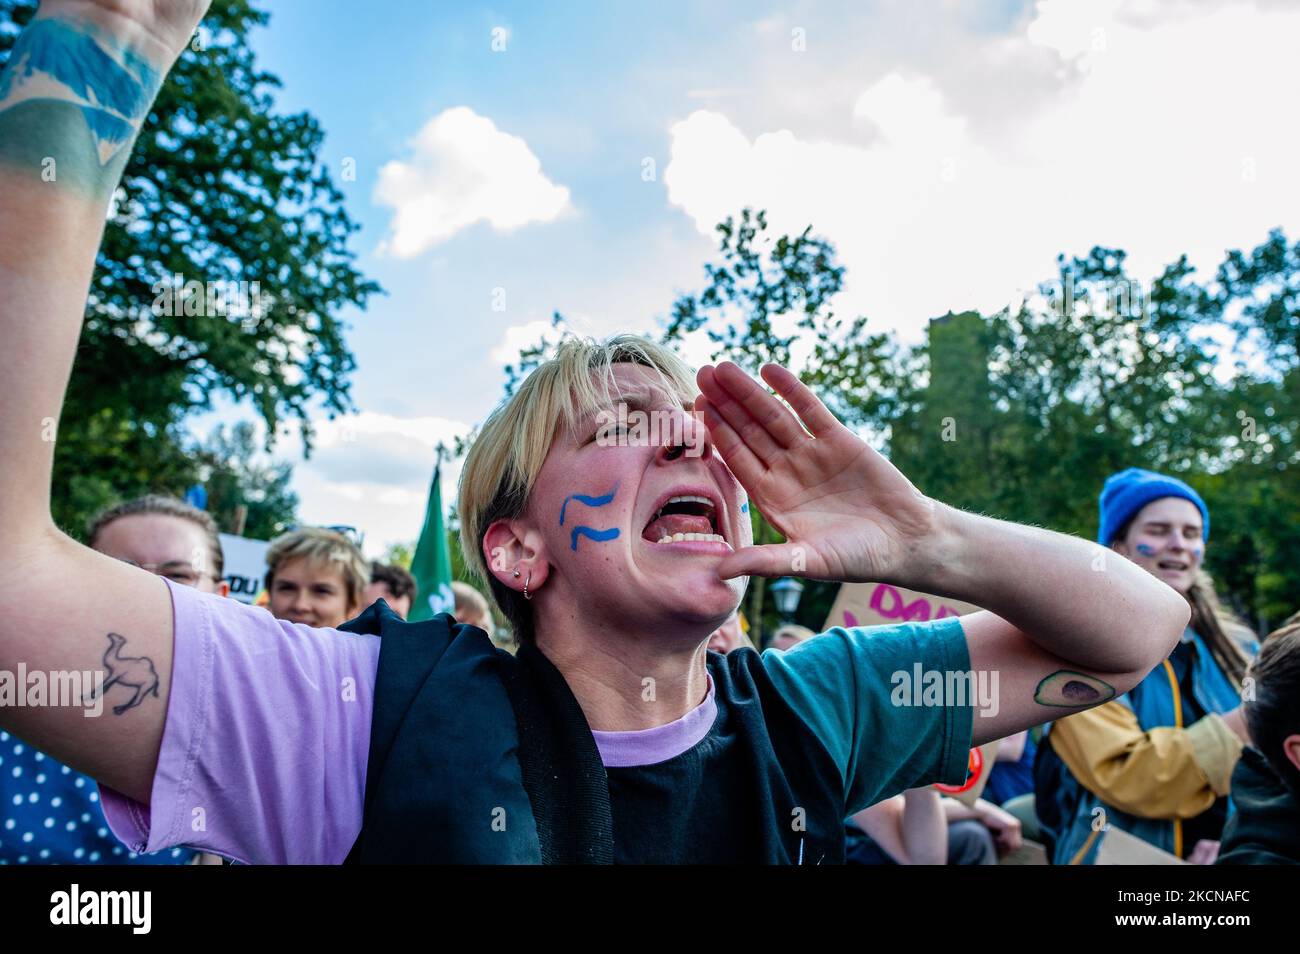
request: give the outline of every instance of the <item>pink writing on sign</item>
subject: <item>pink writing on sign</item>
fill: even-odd
[[[908,604],[900,592],[894,587],[886,584],[878,584],[872,595],[869,606],[886,619],[900,619],[907,621],[919,620],[926,621],[931,618],[931,608],[928,600],[924,597],[920,597]]]
[[[915,621],[926,621],[960,614],[947,606],[940,604],[938,614],[934,613],[931,603],[925,596],[920,596],[909,603],[896,588],[887,584],[879,584],[873,592],[870,602],[870,607],[885,619],[901,619],[906,622]]]

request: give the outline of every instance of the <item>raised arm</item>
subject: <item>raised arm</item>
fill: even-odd
[[[975,708],[974,743],[981,744],[1103,703],[1129,690],[1167,655],[1181,635],[1191,613],[1185,600],[1174,590],[1119,555],[1078,538],[961,512],[922,495],[901,473],[842,424],[791,372],[770,364],[763,369],[763,377],[790,405],[783,405],[733,364],[700,370],[701,408],[715,445],[766,518],[788,539],[785,544],[741,549],[723,560],[718,572],[725,578],[748,574],[778,576],[793,572],[825,580],[890,582],[974,603],[990,611],[962,618],[972,671],[990,673],[986,685],[996,685],[993,704]]]
[[[0,606],[0,673],[8,673],[13,687],[20,674],[40,673],[48,688],[74,672],[100,673],[102,713],[88,718],[82,706],[54,705],[49,690],[43,704],[0,707],[0,726],[130,796],[147,802],[163,726],[171,677],[172,623],[168,593],[162,579],[82,547],[58,531],[50,517],[50,488],[55,432],[80,331],[88,289],[108,207],[133,142],[162,81],[206,9],[208,0],[47,0],[17,40],[0,80],[0,371],[4,386],[4,411],[0,418]]]

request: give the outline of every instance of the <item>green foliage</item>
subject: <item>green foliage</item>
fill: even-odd
[[[380,562],[390,565],[397,565],[409,570],[414,555],[415,541],[391,543],[380,559]]]
[[[223,531],[234,532],[239,526],[238,510],[243,509],[242,536],[269,541],[298,523],[296,516],[298,497],[290,488],[292,466],[288,463],[259,462],[256,458],[260,449],[252,426],[246,422],[235,425],[228,436],[224,427],[219,427],[203,446],[198,455],[204,466],[203,482],[208,494],[208,509]]]
[[[713,359],[731,359],[752,372],[768,361],[790,364],[794,355],[807,355],[794,369],[839,416],[885,450],[904,473],[929,495],[965,509],[1092,538],[1097,528],[1097,496],[1108,474],[1136,465],[1181,476],[1203,493],[1213,516],[1207,563],[1228,603],[1265,630],[1300,607],[1300,442],[1300,244],[1290,245],[1279,230],[1251,252],[1229,252],[1212,281],[1198,281],[1184,256],[1147,283],[1126,274],[1124,251],[1097,247],[1082,258],[1059,257],[1057,273],[1024,302],[992,315],[950,314],[932,320],[926,341],[906,347],[892,334],[871,334],[866,317],[839,320],[830,306],[845,276],[831,244],[806,229],[797,237],[768,235],[766,216],[747,209],[719,225],[719,262],[705,265],[706,287],[675,301],[663,335],[670,345],[702,330],[714,345]],[[822,626],[836,586],[809,581],[797,615],[807,626]],[[1208,336],[1225,330],[1259,349],[1265,363],[1228,368],[1229,357]],[[752,582],[745,613],[760,632],[778,623],[762,579]],[[509,389],[553,351],[553,341],[528,350],[511,370]],[[753,510],[755,543],[777,542],[781,537]],[[552,325],[563,334],[563,319],[557,314]]]
[[[484,589],[482,582],[472,579],[460,545],[458,530],[448,529],[447,533],[448,547],[451,561],[452,579],[467,582]],[[409,570],[414,554],[415,541],[391,543],[381,558],[381,562],[399,565]]]

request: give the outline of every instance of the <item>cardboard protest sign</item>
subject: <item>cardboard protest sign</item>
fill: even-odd
[[[1050,865],[1045,846],[1035,841],[1026,838],[1022,840],[1021,848],[1009,853],[998,861],[1000,865]]]
[[[824,630],[836,626],[869,626],[907,622],[921,622],[951,616],[959,616],[979,611],[979,607],[954,599],[939,597],[902,587],[881,583],[847,584],[842,584],[825,624]]]
[[[1095,864],[1100,865],[1184,865],[1188,862],[1112,825],[1108,825],[1099,848]]]
[[[252,604],[262,588],[266,572],[266,553],[270,546],[269,542],[222,533],[219,535],[223,553],[223,579],[230,584],[230,596],[243,603]]]

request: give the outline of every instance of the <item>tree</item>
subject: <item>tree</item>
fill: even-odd
[[[1203,493],[1213,516],[1207,564],[1231,604],[1263,628],[1300,608],[1300,483],[1300,247],[1278,231],[1251,252],[1230,252],[1212,281],[1198,280],[1184,255],[1146,283],[1127,275],[1123,250],[1097,247],[1082,257],[1058,256],[1057,273],[1025,300],[992,315],[952,313],[931,320],[925,342],[905,347],[895,335],[869,333],[866,317],[838,320],[831,307],[845,274],[830,243],[806,229],[797,236],[770,236],[765,214],[748,210],[719,224],[719,262],[705,265],[706,286],[675,301],[663,337],[670,345],[703,331],[714,345],[713,358],[731,358],[752,373],[767,361],[792,364],[794,369],[840,418],[878,444],[922,491],[957,507],[1092,538],[1097,528],[1097,497],[1107,475],[1136,465],[1181,476]],[[1206,334],[1232,328],[1266,357],[1266,370],[1236,367],[1229,383],[1221,383],[1229,358]],[[820,627],[837,587],[809,581],[798,615],[804,622]],[[752,581],[746,613],[761,629],[776,620],[764,601],[764,580]],[[551,339],[527,351],[512,372],[508,390],[555,349]],[[752,512],[755,543],[781,539],[758,512]],[[552,325],[560,335],[566,330],[558,313]]]
[[[245,422],[235,425],[228,436],[224,427],[219,427],[210,436],[198,456],[203,463],[204,483],[208,496],[208,509],[224,532],[237,532],[254,539],[271,540],[297,523],[298,496],[291,490],[292,465],[286,462],[258,462],[257,456],[259,449],[253,427]]]
[[[753,374],[769,362],[791,367],[849,424],[868,424],[881,417],[900,387],[891,360],[897,354],[884,335],[867,335],[865,317],[846,322],[836,317],[831,303],[842,287],[844,273],[829,242],[813,234],[811,225],[796,237],[770,235],[765,212],[746,209],[718,224],[720,262],[705,264],[706,286],[698,293],[680,295],[673,305],[662,339],[671,345],[702,329],[714,346],[712,360],[732,360]],[[774,609],[765,605],[766,580],[751,579],[746,612],[756,640],[778,621]],[[756,546],[784,540],[755,507],[750,512]],[[829,610],[834,588],[815,585],[807,590],[801,606]],[[796,364],[794,343],[805,340],[807,357]]]
[[[1239,341],[1254,345],[1264,367],[1252,370],[1240,365],[1231,386],[1224,389],[1219,417],[1225,436],[1225,466],[1210,479],[1217,539],[1208,556],[1219,559],[1215,568],[1240,597],[1240,603],[1268,629],[1300,608],[1300,479],[1296,479],[1300,464],[1300,243],[1290,244],[1281,230],[1273,230],[1262,244],[1249,252],[1229,251],[1216,274],[1215,302],[1224,314],[1230,314]]]
[[[415,541],[391,543],[379,561],[389,565],[396,565],[409,570],[414,555]]]
[[[184,445],[180,423],[192,412],[210,408],[216,394],[252,402],[273,440],[282,419],[295,420],[310,451],[309,407],[317,401],[330,415],[350,410],[349,377],[354,365],[338,315],[349,306],[362,307],[379,288],[356,270],[347,240],[357,228],[343,208],[343,197],[319,157],[324,134],[311,114],[279,115],[272,94],[280,81],[256,67],[249,34],[269,18],[249,0],[216,3],[163,86],[145,122],[112,205],[61,422],[55,461],[52,511],[60,524],[74,528],[108,499],[190,482],[201,468]],[[32,0],[0,0],[0,61],[6,60],[15,36],[36,10]]]

